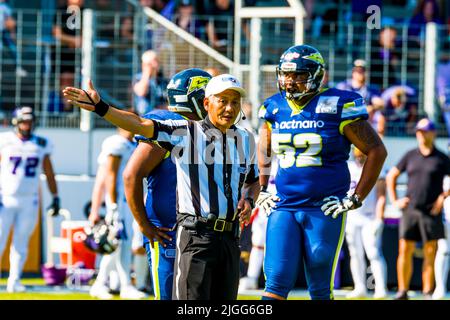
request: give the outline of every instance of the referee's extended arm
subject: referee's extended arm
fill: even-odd
[[[100,115],[106,120],[114,125],[130,132],[150,138],[152,138],[154,133],[154,125],[152,120],[142,118],[131,112],[120,110],[111,106],[109,106],[102,102],[98,93],[94,87],[91,80],[88,81],[88,90],[84,90],[73,87],[66,87],[63,91],[64,96],[67,100],[67,101],[75,106],[86,110],[95,112]]]

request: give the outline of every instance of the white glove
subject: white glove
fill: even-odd
[[[105,223],[109,224],[107,225],[112,225],[118,221],[119,216],[118,207],[117,203],[110,203],[112,204],[107,204],[106,209],[107,212],[105,216]]]
[[[265,191],[260,191],[258,198],[256,201],[256,205],[262,208],[263,208],[268,216],[276,205],[275,201],[276,202],[277,202],[281,199],[279,197],[269,192]]]
[[[336,196],[327,197],[323,199],[324,204],[321,207],[321,209],[327,217],[331,213],[333,218],[337,218],[339,215],[351,210],[356,209],[362,205],[355,199],[353,195],[351,196],[347,196],[342,199],[340,199]]]
[[[372,232],[375,237],[378,237],[381,233],[383,229],[384,225],[384,221],[382,219],[376,218],[372,223],[371,228]]]

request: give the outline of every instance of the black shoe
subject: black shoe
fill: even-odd
[[[109,288],[108,293],[109,293],[113,295],[118,295],[120,294],[120,290],[116,289],[113,289]]]
[[[408,297],[407,291],[398,291],[394,298],[394,300],[406,300],[410,299]]]

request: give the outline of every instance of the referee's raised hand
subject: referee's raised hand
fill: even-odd
[[[81,89],[73,87],[67,87],[63,90],[63,94],[69,103],[77,107],[84,109],[88,111],[95,111],[95,104],[99,103],[100,97],[98,93],[94,87],[92,82],[89,78],[88,85],[88,89],[86,90]]]

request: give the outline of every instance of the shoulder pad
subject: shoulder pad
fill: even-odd
[[[36,135],[36,142],[39,146],[44,147],[46,147],[47,143],[47,139],[41,137],[37,137]]]

